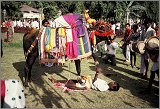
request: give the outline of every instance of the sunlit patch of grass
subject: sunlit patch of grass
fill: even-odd
[[[12,47],[16,48],[22,48],[23,46],[22,47],[23,43],[21,42],[16,42],[18,43],[13,43],[3,44],[3,48],[4,47],[14,48]]]
[[[8,43],[3,40],[5,40],[5,36],[4,35],[6,34],[3,33],[1,34],[2,36],[3,43],[2,44],[4,48],[23,48],[23,35],[25,34],[19,33],[14,33],[13,37],[9,39],[9,42]]]

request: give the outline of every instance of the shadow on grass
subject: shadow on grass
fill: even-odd
[[[149,102],[151,106],[158,107],[159,107],[159,84],[156,82],[159,82],[154,80],[154,84],[155,86],[152,85],[152,93],[150,94],[140,94],[140,92],[145,90],[146,87],[147,89],[148,84],[148,80],[141,79],[141,78],[138,72],[131,70],[130,71],[131,66],[126,66],[126,64],[124,64],[124,60],[120,58],[116,58],[117,62],[117,66],[112,66],[109,64],[104,64],[104,62],[99,58],[100,67],[101,67],[103,71],[102,72],[103,74],[114,81],[117,81],[123,89],[125,89],[130,90],[131,94],[138,97],[144,100]],[[95,71],[95,66],[89,66],[91,70]],[[126,105],[132,106],[131,104],[127,102],[122,100]],[[128,74],[135,77],[137,78],[135,79],[131,77],[127,76]],[[119,64],[123,65],[125,67],[120,67]],[[121,73],[119,72],[123,72],[123,74]],[[156,86],[158,87],[155,87]]]
[[[126,89],[131,91],[129,92],[133,93],[131,94],[138,97],[144,100],[149,102],[151,106],[153,106],[157,108],[158,106],[159,108],[159,94],[157,94],[159,91],[159,86],[158,88],[154,86],[152,86],[152,93],[150,94],[140,94],[139,92],[144,90],[148,85],[148,81],[146,80],[145,80],[138,78],[138,72],[133,71],[128,69],[129,68],[124,68],[117,66],[112,66],[108,64],[105,64],[101,63],[100,65],[104,71],[103,72],[104,75],[106,76],[107,73],[112,73],[112,75],[108,76],[107,77],[119,83],[121,88]],[[126,75],[125,76],[125,73],[133,76],[137,77],[137,79],[134,79]],[[130,105],[131,107],[131,104],[126,102],[126,101],[121,100],[127,105]],[[124,74],[123,74],[117,71],[125,72],[124,73]]]
[[[67,102],[53,87],[54,86],[50,86],[52,89],[56,94],[55,94],[52,92],[51,92],[45,88],[47,86],[43,85],[47,83],[46,82],[42,77],[42,76],[46,76],[45,72],[47,72],[49,74],[55,74],[66,80],[67,78],[64,76],[60,74],[64,71],[63,70],[67,71],[76,75],[77,74],[66,69],[63,69],[68,66],[56,66],[58,65],[48,68],[50,67],[41,66],[39,65],[37,59],[33,66],[32,71],[32,81],[33,79],[32,83],[35,84],[42,89],[45,94],[46,95],[41,96],[41,94],[40,96],[38,92],[32,85],[31,83],[29,89],[32,95],[34,95],[35,100],[31,102],[39,101],[39,99],[40,97],[41,99],[41,100],[45,106],[47,108],[51,108],[53,107],[53,103],[56,107],[61,108],[62,108],[61,101],[62,99],[64,102],[67,106],[67,107],[71,108],[69,104]],[[21,61],[23,62],[19,62],[13,63],[14,68],[18,71],[19,75],[18,75],[22,81],[23,83],[24,81],[24,69],[25,61]],[[39,97],[38,99],[37,96]]]
[[[151,106],[155,107],[159,107],[159,94],[157,94],[156,96],[155,91],[159,90],[158,88],[154,87],[153,88],[153,93],[152,91],[151,95],[145,95],[139,94],[139,91],[143,90],[148,84],[148,81],[140,79],[141,78],[134,79],[126,75],[125,74],[125,73],[133,76],[138,77],[138,73],[127,68],[123,68],[118,66],[111,66],[107,64],[100,63],[100,67],[105,71],[101,72],[105,75],[108,71],[117,75],[107,77],[113,80],[118,82],[123,89],[125,89],[129,90],[132,94],[133,95],[142,99],[149,102]],[[44,85],[46,83],[44,79],[42,79],[42,75],[45,75],[44,71],[45,72],[49,73],[47,74],[52,74],[54,73],[63,78],[64,79],[68,79],[61,74],[64,70],[68,72],[72,73],[76,75],[77,74],[66,69],[63,69],[68,66],[61,67],[63,66],[54,66],[50,68],[43,66],[45,67],[41,67],[38,63],[37,60],[33,66],[32,73],[32,77],[37,79],[35,80],[37,81],[33,81],[33,83],[40,87],[42,87],[41,88],[45,94],[46,95],[39,95],[38,91],[31,85],[30,90],[33,96],[34,94],[35,98],[35,102],[37,99],[38,101],[40,97],[43,104],[44,104],[46,108],[52,108],[54,103],[55,107],[62,108],[64,107],[61,104],[62,100],[67,106],[67,107],[71,108],[71,107],[66,100],[64,96],[60,95],[60,93],[51,86],[50,86],[54,92],[54,93],[46,89]],[[25,62],[23,61],[21,62],[13,63],[14,68],[16,68],[19,73],[20,78],[22,78],[24,77],[24,73],[23,68],[25,64]],[[90,102],[95,102],[83,94],[81,95],[86,98],[86,100]],[[95,72],[95,66],[91,63],[90,69]],[[134,107],[132,104],[126,101],[122,100],[125,104]],[[72,100],[74,101],[76,101],[79,100],[73,97]],[[124,72],[124,74],[122,74],[118,71]],[[118,61],[120,65],[121,62]],[[130,96],[129,94],[128,96]],[[38,99],[37,97],[38,95]]]

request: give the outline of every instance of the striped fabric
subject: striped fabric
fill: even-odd
[[[78,59],[85,58],[91,55],[91,49],[88,35],[86,27],[83,25],[82,18],[79,14],[75,14],[69,13],[71,14],[67,14],[59,17],[60,18],[55,19],[56,25],[56,27],[65,27],[66,29],[66,37],[67,41],[66,46],[67,44],[66,48],[66,52],[67,56],[70,60],[74,60]]]
[[[82,18],[79,14],[68,14],[66,15],[58,17],[60,18],[55,19],[56,25],[56,29],[55,29],[48,27],[44,27],[44,29],[42,33],[42,35],[39,40],[39,56],[42,64],[43,63],[48,61],[52,61],[56,59],[61,63],[64,63],[65,58],[65,54],[71,60],[73,60],[85,58],[91,55],[91,50],[89,38],[87,30],[87,28],[83,25]]]
[[[39,57],[40,63],[50,62],[54,62],[53,63],[57,62],[57,59],[59,58],[57,58],[59,50],[58,52],[59,47],[58,49],[59,45],[59,38],[57,34],[56,29],[48,27],[44,27],[41,37],[40,37],[38,45],[39,45]]]

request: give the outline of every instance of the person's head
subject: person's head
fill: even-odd
[[[46,19],[45,19],[42,21],[42,25],[45,27],[47,27],[49,25],[49,21]]]
[[[120,87],[120,85],[116,82],[111,82],[107,85],[109,85],[109,89],[107,90],[114,91],[118,91]]]
[[[12,21],[12,18],[9,18],[9,21]]]
[[[130,29],[130,24],[128,22],[126,25],[126,29]]]
[[[145,21],[147,28],[151,26],[152,26],[152,21],[153,23],[152,19],[148,18],[147,20],[146,18],[146,23]]]
[[[114,21],[110,21],[110,22],[113,26],[114,22]]]
[[[132,28],[134,29],[132,30],[136,32],[138,28],[138,25],[136,24],[134,24]]]
[[[96,65],[96,73],[98,73],[102,72],[102,68],[98,65]]]
[[[38,21],[38,18],[33,19],[36,21]]]

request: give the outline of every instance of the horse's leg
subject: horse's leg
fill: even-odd
[[[79,60],[74,60],[76,68],[76,70],[78,74],[78,76],[80,76],[81,70],[81,66],[80,65],[81,61],[78,59]]]
[[[24,70],[25,72],[25,81],[24,86],[27,87],[28,86],[28,82],[32,81],[31,80],[31,70],[33,65],[35,61],[37,56],[33,55],[31,55],[29,54],[27,58]]]

